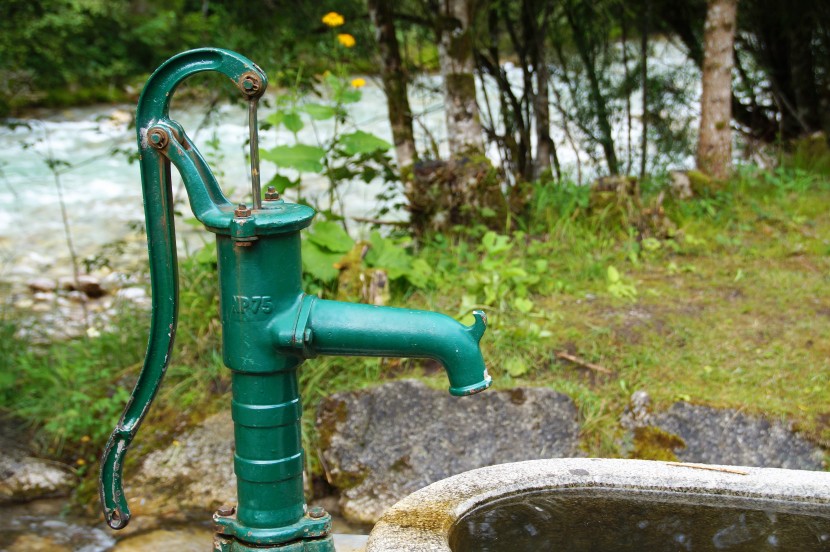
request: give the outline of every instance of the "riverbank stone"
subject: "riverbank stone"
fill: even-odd
[[[502,463],[534,459],[580,456],[577,408],[569,397],[549,389],[539,388],[519,388],[503,391],[490,390],[470,397],[451,397],[447,391],[434,390],[415,380],[403,380],[360,391],[334,394],[322,401],[317,418],[322,461],[330,483],[341,490],[341,511],[346,520],[359,523],[375,523],[386,509],[408,494],[435,481],[476,468]]]
[[[57,288],[57,283],[52,279],[43,277],[40,277],[29,280],[27,283],[28,288],[34,293],[43,292],[55,292]]]
[[[647,454],[648,459],[678,460],[682,462],[807,470],[823,470],[823,449],[800,435],[791,425],[757,416],[749,415],[734,409],[719,409],[681,401],[674,404],[664,412],[651,412],[649,396],[643,391],[637,391],[632,397],[632,401],[622,420],[622,425],[632,433],[636,448],[642,445],[644,450],[653,452],[661,446],[670,457],[654,457]],[[648,438],[652,441],[648,446],[636,441]]]
[[[33,457],[28,449],[22,445],[19,436],[13,435],[4,428],[0,428],[0,477],[0,504],[23,502],[46,497],[67,496],[77,482],[77,478],[70,467],[58,462]]]
[[[230,412],[221,412],[208,418],[197,426],[174,438],[167,447],[150,452],[141,462],[136,472],[132,474],[125,474],[125,492],[133,517],[130,528],[135,525],[137,529],[146,529],[168,522],[204,521],[222,504],[236,504],[236,481],[233,469],[233,425]]]

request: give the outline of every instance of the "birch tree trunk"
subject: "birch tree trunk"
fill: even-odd
[[[476,97],[472,36],[470,25],[473,0],[441,0],[442,12],[438,19],[440,69],[444,80],[446,115],[450,153],[451,157],[462,155],[470,150],[483,151],[482,131]]]
[[[403,67],[395,27],[391,3],[384,0],[367,0],[369,15],[373,24],[381,58],[381,76],[387,101],[390,122],[398,167],[403,171],[417,161],[417,153],[414,139],[412,114],[408,100],[406,74]]]
[[[733,50],[738,0],[708,0],[707,11],[704,33],[704,54],[702,83],[701,118],[697,156],[698,169],[709,176],[720,179],[728,177],[731,167],[731,75],[734,63]]]

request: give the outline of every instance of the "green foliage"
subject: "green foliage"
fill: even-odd
[[[334,8],[347,17],[350,32],[358,41],[351,53],[353,58],[368,57],[373,42],[367,18],[361,16],[366,8],[355,0],[328,1],[311,3],[212,1],[208,3],[173,0],[158,2],[87,0],[10,0],[0,3],[0,117],[6,111],[29,105],[72,105],[79,102],[124,101],[127,86],[139,87],[147,74],[172,55],[194,47],[214,45],[242,52],[265,68],[274,84],[309,88],[315,73],[322,73],[333,58],[343,50],[332,40],[320,40],[321,16]],[[300,64],[313,68],[299,83],[292,71]]]
[[[351,269],[364,272],[370,269],[383,270],[391,281],[396,283],[401,290],[410,287],[424,289],[432,283],[433,270],[424,259],[414,257],[408,248],[411,240],[404,238],[383,237],[378,231],[371,232],[369,242],[355,242],[340,225],[332,221],[318,221],[306,234],[302,243],[303,265],[307,284],[313,291],[335,295],[338,285],[336,281],[341,272],[341,262],[358,248],[365,248],[364,252],[356,251],[359,255],[349,263]]]
[[[366,265],[371,268],[384,270],[392,281],[405,282],[416,288],[425,288],[432,283],[433,269],[424,259],[415,257],[408,248],[411,244],[410,238],[383,238],[378,231],[371,232],[369,248],[364,258]]]
[[[534,292],[551,291],[550,280],[546,278],[549,265],[545,259],[537,258],[533,259],[517,254],[519,243],[525,238],[520,232],[513,238],[490,231],[485,233],[476,251],[478,258],[464,280],[465,293],[462,297],[460,315],[466,314],[475,309],[484,308],[496,311],[490,318],[493,326],[497,326],[508,318],[508,313],[518,316],[526,315],[534,311],[536,306],[532,298]]]
[[[136,368],[146,342],[143,314],[125,305],[122,315],[98,337],[50,343],[42,347],[32,347],[21,331],[31,336],[35,330],[19,320],[7,320],[3,330],[8,341],[4,346],[4,374],[16,374],[15,378],[0,378],[0,395],[2,403],[9,412],[42,428],[46,437],[44,445],[51,453],[73,459],[95,454],[106,439],[124,407],[129,394],[129,383]]]
[[[310,101],[296,89],[277,98],[277,110],[266,118],[264,128],[283,127],[292,133],[296,142],[292,145],[279,145],[269,150],[262,149],[260,153],[261,158],[276,165],[278,171],[268,184],[273,186],[281,193],[290,188],[297,188],[298,201],[305,201],[302,195],[302,173],[314,173],[324,175],[328,182],[329,207],[326,214],[332,217],[339,194],[339,188],[343,183],[358,180],[368,183],[379,177],[394,186],[397,179],[387,152],[393,147],[388,142],[370,133],[357,129],[347,132],[343,130],[353,125],[344,106],[359,101],[362,96],[361,92],[344,79],[328,74],[324,78],[325,89],[322,102]],[[306,127],[306,121],[313,128],[316,144],[305,143],[299,133]],[[326,124],[332,126],[332,135],[329,139],[320,140],[315,124]],[[284,169],[294,169],[296,176],[284,174]]]
[[[629,299],[635,299],[637,295],[637,291],[634,285],[624,281],[618,270],[613,266],[609,266],[607,270],[607,289],[610,294],[616,298]]]
[[[313,278],[320,281],[318,285],[326,286],[338,277],[340,271],[334,266],[353,248],[355,243],[339,224],[331,221],[320,221],[315,224],[306,235],[302,243],[303,267],[304,271]]]
[[[392,145],[386,141],[372,134],[358,130],[351,133],[341,135],[339,138],[339,144],[345,153],[351,156],[362,154],[370,154],[379,151],[386,151],[392,148]]]
[[[263,160],[270,161],[281,167],[295,169],[300,172],[313,172],[317,173],[322,172],[324,166],[321,161],[326,154],[325,150],[317,146],[313,146],[304,144],[296,144],[292,146],[277,146],[269,150],[260,152]]]
[[[726,184],[717,204],[704,197],[665,206],[683,235],[674,241],[647,237],[639,242],[636,264],[630,256],[634,241],[625,228],[604,228],[602,220],[577,208],[565,219],[544,213],[559,206],[529,206],[539,214],[536,233],[431,236],[414,255],[407,237],[386,237],[373,232],[365,243],[352,240],[336,221],[319,221],[305,237],[304,258],[312,251],[331,254],[329,267],[358,250],[359,270],[384,269],[395,283],[390,304],[464,314],[471,308],[486,308],[491,322],[481,345],[499,388],[523,383],[550,386],[573,397],[579,408],[585,450],[591,454],[628,455],[620,446],[618,420],[632,390],[647,389],[660,409],[679,398],[788,417],[814,439],[830,439],[825,417],[828,392],[824,370],[830,333],[824,317],[828,264],[826,237],[830,227],[826,206],[830,198],[830,179],[790,167],[767,173],[743,166],[734,180]],[[19,333],[22,322],[0,309],[0,328],[0,399],[5,408],[41,427],[44,443],[63,459],[93,462],[121,411],[140,366],[147,334],[147,313],[126,308],[99,337],[36,346]],[[216,406],[229,382],[219,356],[215,253],[213,243],[181,261],[182,307],[174,360],[147,425],[171,432],[172,419],[199,418]],[[386,359],[322,358],[309,361],[300,372],[305,411],[304,426],[309,462],[314,463],[313,411],[323,394],[372,385],[387,378],[425,374],[424,364]],[[607,377],[555,360],[558,350],[614,370],[616,377]],[[646,435],[647,441],[633,443],[645,455],[662,436]],[[336,268],[325,292],[336,293]],[[443,373],[435,377],[436,386],[446,387]],[[323,284],[307,269],[307,282]]]

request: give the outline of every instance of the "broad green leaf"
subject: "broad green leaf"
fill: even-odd
[[[425,288],[429,283],[433,273],[432,266],[426,261],[416,257],[412,262],[410,271],[406,276],[408,281],[414,286],[418,288]]]
[[[308,239],[318,246],[332,252],[340,253],[340,256],[353,248],[355,243],[352,239],[339,224],[331,221],[322,221],[315,224],[308,235]]]
[[[607,269],[607,278],[610,283],[616,283],[620,281],[620,274],[614,266],[609,266]]]
[[[513,305],[517,310],[523,313],[529,313],[533,309],[534,305],[532,301],[526,298],[519,297],[514,300]]]
[[[278,146],[270,150],[260,150],[260,155],[262,159],[272,162],[279,166],[296,169],[301,172],[322,172],[323,168],[321,160],[325,155],[325,151],[319,147],[302,144],[297,144],[292,146]]]
[[[279,110],[266,117],[266,121],[275,127],[284,126],[293,133],[299,132],[304,126],[302,120],[297,112],[292,110]]]
[[[354,155],[374,152],[380,150],[385,151],[390,149],[393,145],[370,133],[358,130],[352,133],[340,135],[339,142],[348,155]]]
[[[304,128],[304,124],[301,117],[298,113],[292,111],[285,114],[283,121],[283,125],[291,132],[295,134]]]
[[[491,254],[499,253],[510,248],[509,238],[503,235],[499,235],[492,231],[488,231],[482,239],[482,243],[486,251]]]
[[[285,116],[285,112],[281,111],[276,111],[266,117],[266,121],[275,127],[282,125]]]
[[[205,265],[209,265],[217,263],[216,254],[216,249],[214,243],[209,243],[196,252],[196,254],[192,257],[200,264]]]
[[[280,194],[284,193],[286,189],[298,186],[299,181],[294,181],[283,175],[277,173],[267,184],[267,186],[274,186]]]
[[[502,274],[504,278],[518,281],[522,280],[528,276],[527,272],[523,269],[517,266],[509,266],[504,269]]]
[[[386,270],[390,279],[397,279],[408,274],[412,265],[412,258],[405,250],[397,245],[393,240],[385,239],[377,232],[372,232],[370,239],[370,249],[364,259],[368,265],[374,268],[381,268]]]
[[[345,104],[354,103],[358,102],[362,98],[362,94],[359,90],[351,88],[340,88],[335,95],[335,99],[338,103]]]
[[[509,375],[513,377],[518,377],[523,375],[527,373],[529,369],[528,365],[523,359],[519,357],[513,356],[508,359],[505,364],[505,368]]]
[[[304,271],[315,278],[324,282],[328,282],[334,280],[339,274],[339,270],[333,266],[342,258],[343,254],[339,252],[333,253],[325,250],[309,240],[302,241],[302,263]]]
[[[336,116],[337,111],[334,107],[315,103],[310,103],[302,106],[302,110],[308,114],[312,119],[319,120],[326,120]]]

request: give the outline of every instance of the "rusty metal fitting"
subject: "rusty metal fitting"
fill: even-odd
[[[275,186],[269,186],[266,191],[265,196],[265,201],[276,201],[280,199],[280,194],[276,190]]]
[[[233,516],[236,512],[236,507],[232,505],[221,505],[216,511],[217,516],[226,517]]]
[[[319,519],[325,517],[326,513],[325,509],[320,506],[313,506],[308,509],[308,516],[313,519]]]
[[[168,134],[163,130],[159,128],[151,128],[147,133],[147,140],[149,145],[154,148],[159,150],[164,149],[168,145],[169,139]]]
[[[246,204],[240,202],[234,212],[235,217],[240,218],[247,218],[251,216],[252,212],[250,208],[248,208]]]
[[[239,86],[244,94],[250,97],[255,97],[259,95],[261,90],[261,78],[253,72],[246,72],[239,78]]]

